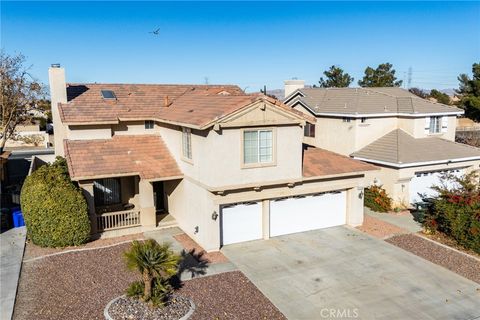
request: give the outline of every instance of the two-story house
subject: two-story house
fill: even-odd
[[[363,222],[363,189],[365,172],[378,169],[374,166],[319,148],[304,148],[303,133],[307,123],[313,125],[317,119],[290,108],[278,101],[263,95],[246,95],[238,86],[188,85],[96,84],[66,84],[64,68],[53,66],[49,71],[56,154],[66,157],[71,178],[79,184],[87,199],[93,232],[112,233],[144,231],[157,226],[160,219],[167,214],[191,237],[208,251],[218,250],[222,245],[345,224],[358,225]]]
[[[454,142],[455,138],[456,117],[464,113],[461,109],[420,98],[406,90],[399,88],[305,88],[303,80],[286,80],[285,85],[285,103],[294,109],[316,117],[316,123],[306,123],[304,142],[309,145],[322,148],[377,165],[382,169],[367,175],[371,184],[383,185],[396,204],[408,206],[421,200],[420,194],[431,195],[435,193],[430,186],[439,184],[443,171],[459,175],[478,168],[480,163],[480,150],[476,148]]]

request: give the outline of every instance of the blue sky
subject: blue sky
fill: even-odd
[[[355,86],[366,66],[375,66],[384,62],[392,62],[400,79],[407,79],[408,69],[412,67],[412,86],[427,88],[449,88],[458,86],[456,78],[459,73],[470,73],[472,63],[480,61],[480,2],[175,2],[1,2],[1,46],[7,53],[22,52],[33,66],[31,73],[46,83],[48,66],[52,63],[60,63],[66,68],[67,82],[204,83],[207,76],[210,83],[235,83],[250,91],[256,91],[265,85],[269,88],[281,88],[284,80],[294,77],[305,80],[310,84],[316,83],[324,70],[333,64],[340,65],[355,78]],[[158,27],[161,31],[158,36],[148,33]]]

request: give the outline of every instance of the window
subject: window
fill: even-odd
[[[147,130],[154,129],[154,121],[148,120],[146,121],[145,122],[145,129]]]
[[[94,196],[95,206],[99,207],[109,205],[120,204],[121,201],[120,196],[121,193],[120,188],[120,178],[109,178],[107,179],[103,179],[95,180],[93,184],[94,188]]]
[[[265,163],[269,163],[273,162],[273,137],[272,130],[251,130],[247,131],[244,131],[243,139],[244,162],[246,164]]]
[[[441,117],[437,116],[433,117],[430,117],[430,122],[429,133],[432,134],[436,133],[440,133],[441,127]]]
[[[304,136],[307,137],[315,137],[315,124],[312,124],[307,122],[304,128]]]
[[[365,123],[366,122],[366,118],[364,117],[361,118],[361,123]]]
[[[182,131],[182,144],[183,156],[188,159],[192,159],[192,154],[191,135],[191,129],[189,128],[183,128]]]
[[[114,91],[110,90],[101,90],[101,94],[104,100],[105,99],[116,99],[116,95],[115,95]]]
[[[351,122],[351,118],[347,117],[344,117],[343,120],[343,122],[347,123]]]

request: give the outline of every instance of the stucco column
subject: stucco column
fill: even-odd
[[[85,181],[83,182],[79,182],[79,185],[82,190],[82,192],[87,202],[89,215],[91,226],[91,233],[93,234],[97,233],[97,222],[95,208],[94,194],[93,181]]]
[[[263,239],[266,240],[270,238],[270,200],[263,200],[262,203],[262,229]]]
[[[354,227],[358,226],[363,224],[364,214],[364,194],[363,187],[355,187],[347,190],[347,224]]]
[[[151,182],[141,179],[140,178],[139,185],[139,189],[141,224],[143,226],[152,227],[156,227],[156,216],[154,204],[154,197],[153,186]]]

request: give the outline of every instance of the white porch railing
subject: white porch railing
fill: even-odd
[[[113,230],[122,228],[138,226],[141,224],[140,219],[140,211],[136,210],[128,210],[124,211],[109,212],[97,215],[97,230],[102,231]]]

